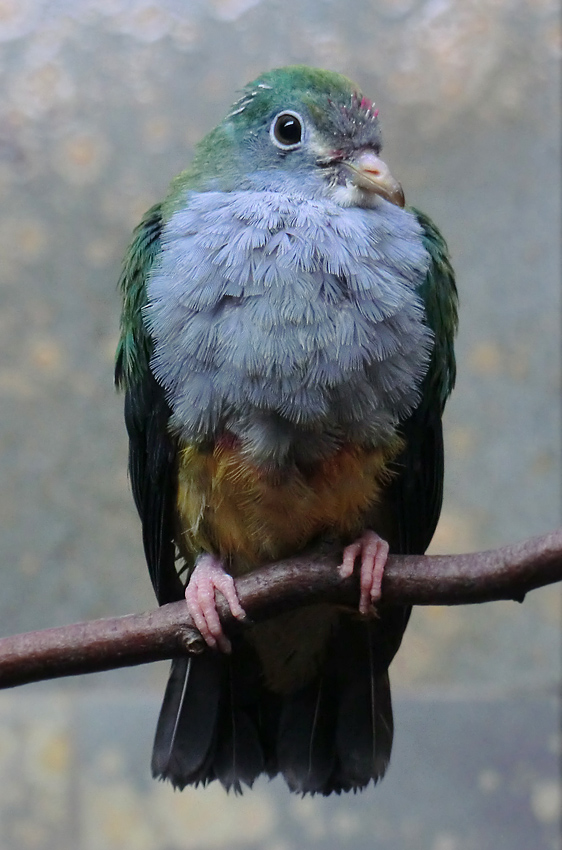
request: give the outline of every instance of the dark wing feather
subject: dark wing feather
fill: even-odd
[[[123,309],[115,375],[117,385],[125,388],[125,417],[129,440],[129,470],[134,499],[142,524],[144,550],[152,583],[159,603],[163,604],[183,598],[184,588],[175,566],[175,520],[177,444],[169,429],[170,410],[163,391],[150,369],[152,342],[143,321],[143,309],[146,302],[146,278],[160,249],[161,211],[158,205],[148,212],[136,232],[124,266],[120,284],[123,296]],[[218,654],[208,652],[203,655],[173,660],[155,737],[152,762],[153,775],[170,780],[175,787],[207,782],[218,777],[226,787],[240,789],[241,781],[250,785],[265,766],[255,720],[234,696],[234,675],[226,675],[232,669],[232,663]]]
[[[389,533],[387,537],[392,552],[398,554],[423,554],[430,543],[438,522],[442,504],[443,490],[444,457],[442,428],[440,412],[431,407],[427,409],[418,408],[402,426],[401,432],[405,440],[405,448],[393,465],[394,476],[385,493],[384,500],[384,512]]]
[[[422,554],[429,546],[438,522],[442,504],[444,463],[442,424],[441,419],[445,402],[454,384],[455,370],[453,342],[457,327],[457,292],[445,242],[431,221],[421,213],[416,213],[424,234],[424,243],[431,257],[431,264],[421,292],[425,305],[427,321],[434,334],[434,348],[428,372],[423,384],[420,405],[400,427],[405,447],[393,465],[393,475],[383,495],[382,504],[374,506],[373,527],[388,540],[391,552],[399,554]],[[384,773],[390,757],[393,729],[388,667],[400,645],[411,611],[409,607],[387,606],[381,604],[376,620],[359,622],[350,618],[342,624],[335,653],[341,684],[336,743],[337,753],[337,771],[322,793],[363,787],[371,778],[376,782]]]
[[[117,386],[125,388],[125,418],[129,439],[129,471],[134,499],[142,524],[144,550],[151,580],[160,605],[183,598],[183,584],[177,573],[175,562],[176,443],[168,428],[170,413],[164,393],[150,369],[152,342],[143,321],[143,309],[146,302],[146,278],[159,251],[162,223],[160,206],[156,206],[149,211],[135,232],[124,266],[120,283],[123,299],[120,340],[117,354],[115,376]],[[207,653],[202,656],[175,659],[173,663],[158,723],[153,751],[152,769],[155,776],[169,779],[177,788],[189,783],[206,782],[214,776],[211,765],[216,742],[217,724],[224,660],[216,654]]]
[[[441,418],[446,401],[455,383],[456,369],[453,345],[458,323],[456,284],[445,241],[431,220],[421,212],[413,210],[422,228],[424,245],[432,260],[420,292],[424,304],[427,322],[434,335],[434,345],[428,372],[423,383],[420,405],[400,427],[406,446],[393,466],[394,476],[384,495],[384,517],[385,533],[392,551],[398,554],[422,554],[429,546],[439,519],[443,495],[444,456]]]
[[[176,445],[168,430],[169,411],[163,392],[149,371],[143,380],[126,389],[125,417],[129,440],[129,471],[135,503],[142,522],[143,543],[150,576],[159,604],[175,601],[183,597],[183,585],[176,571],[174,535],[175,513],[175,484],[176,472],[175,459]]]
[[[168,429],[170,413],[163,390],[156,381],[150,369],[152,343],[144,324],[142,312],[146,299],[146,278],[159,250],[162,224],[160,206],[154,206],[146,215],[136,231],[125,262],[120,282],[123,299],[120,342],[117,353],[115,375],[116,384],[125,389],[125,418],[129,439],[129,471],[135,503],[142,522],[144,549],[150,575],[158,601],[162,604],[182,598],[183,587],[175,568],[174,522],[175,494],[175,442]]]

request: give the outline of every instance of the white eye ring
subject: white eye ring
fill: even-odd
[[[290,110],[284,110],[275,116],[270,127],[270,138],[274,145],[282,150],[293,150],[299,147],[302,143],[304,132],[304,122],[301,116],[297,112]],[[283,139],[283,129],[289,130],[286,140]],[[291,135],[295,140],[291,140]]]

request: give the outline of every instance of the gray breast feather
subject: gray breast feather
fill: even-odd
[[[345,208],[325,197],[308,198],[281,191],[250,191],[189,193],[184,207],[174,214],[163,229],[161,250],[149,278],[145,319],[155,344],[151,368],[166,391],[173,414],[173,426],[187,442],[207,440],[225,428],[239,436],[248,452],[257,462],[281,463],[288,458],[320,456],[346,439],[375,445],[391,438],[397,423],[415,408],[433,344],[418,290],[425,278],[430,260],[423,246],[420,227],[414,215],[383,201],[375,209]]]

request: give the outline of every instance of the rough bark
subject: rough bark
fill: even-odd
[[[177,602],[146,613],[82,623],[0,639],[0,687],[6,688],[35,681],[142,664],[173,657],[181,653],[204,651],[205,645],[188,616],[184,602]],[[442,605],[472,604],[500,600],[522,600],[530,590],[562,580],[562,534],[561,530],[500,549],[469,554],[444,556],[391,556],[386,566],[382,590],[383,604]],[[336,558],[308,556],[290,559],[265,567],[237,580],[238,594],[251,622],[262,620],[282,611],[326,599],[338,604],[355,607],[359,597],[357,577],[343,581],[339,578]],[[223,598],[219,596],[218,609],[227,632],[244,626],[233,619]]]

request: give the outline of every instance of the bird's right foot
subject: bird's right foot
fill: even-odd
[[[210,554],[203,554],[197,560],[196,565],[185,590],[185,596],[189,613],[193,620],[196,627],[209,647],[217,648],[226,653],[231,653],[231,643],[224,633],[222,627],[216,607],[216,590],[222,593],[226,600],[234,617],[240,620],[246,619],[246,614],[240,603],[232,576],[226,572],[221,560]]]

